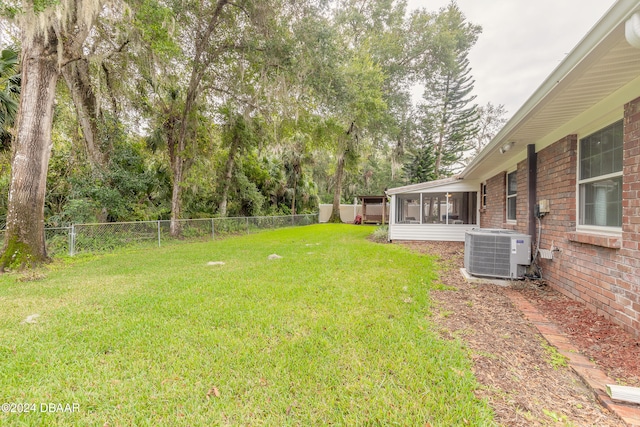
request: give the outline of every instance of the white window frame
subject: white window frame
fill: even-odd
[[[395,200],[394,224],[421,224],[420,218],[410,217],[408,215],[408,205],[406,213],[403,204],[403,200],[411,200],[418,201],[418,203],[421,203],[422,197],[420,193],[402,193],[396,195]],[[403,215],[403,219],[400,218],[399,215],[402,211]],[[420,215],[422,209],[420,205],[419,209]],[[413,218],[410,220],[406,218]]]
[[[505,216],[507,223],[517,223],[517,197],[518,193],[517,190],[517,168],[506,172],[505,189]],[[516,173],[516,193],[509,195],[509,175],[514,174],[512,173]],[[509,218],[509,199],[513,197],[516,201],[515,211],[514,214],[514,218]]]
[[[586,138],[623,120],[619,119],[600,127],[578,138],[577,149],[576,186],[576,231],[595,232],[605,234],[621,235],[622,231],[622,226],[604,226],[581,224],[583,209],[583,202],[582,198],[581,185],[607,180],[613,178],[618,178],[623,176],[623,169],[617,172],[610,173],[580,180],[582,163],[581,143],[582,139]],[[624,121],[623,123],[623,136],[624,134]]]

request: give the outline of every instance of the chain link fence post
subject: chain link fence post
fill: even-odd
[[[72,258],[75,254],[75,224],[71,224],[70,228],[69,241],[69,254]]]
[[[211,218],[211,230],[212,240],[215,240],[214,222],[214,218]]]
[[[157,233],[158,243],[158,247],[161,247],[161,229],[160,220],[158,220],[157,223]]]

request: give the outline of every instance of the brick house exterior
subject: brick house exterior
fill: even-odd
[[[536,200],[549,200],[550,212],[541,219],[536,231],[540,239],[540,248],[555,248],[553,259],[537,259],[544,278],[555,288],[564,294],[583,303],[593,311],[621,325],[626,329],[637,334],[640,329],[640,97],[624,106],[623,186],[622,236],[576,231],[576,186],[578,162],[577,135],[568,135],[537,153],[537,177]],[[522,161],[517,164],[518,195],[517,202],[517,222],[505,221],[505,197],[506,173],[502,172],[487,180],[487,209],[480,212],[481,227],[513,229],[523,233],[528,232],[529,210],[527,194],[528,180],[527,162]]]
[[[621,325],[628,331],[640,337],[640,24],[640,5],[635,0],[618,0],[605,15],[487,146],[460,175],[461,180],[480,181],[485,187],[486,206],[479,208],[479,223],[482,228],[504,228],[532,235],[534,254],[538,238],[540,249],[552,250],[552,259],[537,257],[533,262],[549,285],[566,295],[583,303],[593,311]],[[508,177],[515,170],[517,181],[515,219],[507,220]],[[535,206],[547,202],[550,210],[539,219],[535,215]]]
[[[427,192],[445,188],[460,188],[467,195],[477,194],[477,215],[469,215],[467,226],[508,229],[531,235],[534,255],[540,249],[553,258],[534,257],[532,270],[540,272],[549,285],[566,295],[583,303],[595,312],[617,323],[636,336],[640,336],[640,3],[636,0],[618,0],[478,155],[453,179],[392,189],[387,192],[391,198],[390,239],[460,240],[461,224],[430,224],[422,220],[412,224],[399,223],[395,217],[412,201],[427,201]],[[549,211],[537,219],[536,206],[547,204]]]

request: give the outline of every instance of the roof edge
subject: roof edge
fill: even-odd
[[[454,175],[456,176],[441,179],[414,184],[388,189],[385,193],[389,195],[407,193],[409,192],[421,190],[423,189],[437,187],[458,182],[462,180],[459,175]]]
[[[570,52],[565,58],[544,81],[477,156],[471,161],[459,175],[463,180],[479,166],[486,157],[497,150],[499,146],[505,143],[504,139],[527,118],[530,113],[545,100],[559,83],[568,77],[577,66],[584,61],[597,46],[622,23],[626,21],[631,15],[639,9],[639,4],[637,0],[618,0]]]

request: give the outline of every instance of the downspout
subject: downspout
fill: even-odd
[[[528,227],[527,234],[531,236],[532,241],[536,241],[536,223],[535,210],[537,191],[537,154],[535,150],[535,144],[528,144],[527,149],[528,184]]]

